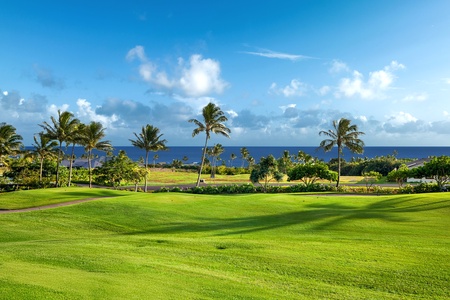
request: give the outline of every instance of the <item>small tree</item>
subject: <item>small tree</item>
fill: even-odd
[[[409,177],[411,173],[408,167],[404,164],[403,164],[397,169],[395,169],[388,173],[387,177],[388,181],[392,182],[395,181],[400,186],[398,187],[402,187],[403,183],[406,182],[407,178]]]
[[[139,167],[137,163],[132,161],[127,155],[125,151],[121,150],[117,156],[112,157],[112,159],[106,162],[100,167],[94,170],[94,172],[97,176],[96,177],[96,182],[104,184],[111,184],[115,188],[121,185],[122,181],[132,181],[135,185],[135,189],[137,189],[136,185],[142,180],[145,175],[145,171],[137,171]],[[140,169],[146,170],[144,167]]]
[[[374,171],[371,171],[367,172],[363,172],[362,175],[365,178],[363,179],[366,185],[367,192],[369,192],[370,188],[372,187],[374,183],[378,181],[382,176],[383,175],[378,172]]]
[[[332,181],[336,181],[338,176],[337,177],[337,172],[331,171],[325,163],[321,162],[317,162],[313,163],[309,162],[304,164],[298,164],[294,167],[288,172],[288,181],[300,180],[308,187],[316,183],[316,181],[320,179]]]
[[[282,180],[284,176],[278,169],[278,163],[274,156],[270,155],[267,158],[263,157],[261,158],[259,163],[255,165],[250,174],[250,179],[252,183],[258,183],[262,185],[266,193],[268,185],[270,181],[275,180],[278,182]]]

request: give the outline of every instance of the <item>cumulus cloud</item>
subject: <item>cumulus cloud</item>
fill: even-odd
[[[181,78],[179,80],[180,87],[187,95],[196,97],[206,95],[212,93],[222,93],[227,84],[227,83],[220,78],[221,71],[219,62],[211,59],[203,59],[201,55],[196,54],[191,56],[189,63],[186,65],[181,61],[183,69]]]
[[[368,81],[364,81],[364,76],[359,72],[355,70],[352,74],[352,78],[343,78],[340,83],[336,94],[338,97],[342,96],[349,97],[358,96],[364,99],[368,99],[383,98],[386,90],[390,88],[395,78],[394,71],[400,70],[405,68],[405,66],[393,60],[390,65],[386,66],[383,70],[374,71],[369,73]]]
[[[346,72],[350,71],[350,69],[347,65],[347,64],[339,60],[333,60],[331,63],[331,67],[329,68],[329,72],[332,74],[338,74],[336,73]]]
[[[420,120],[408,113],[402,111],[394,115],[387,116],[387,121],[381,126],[386,132],[391,133],[398,133],[411,134],[423,132],[428,129],[429,129],[429,125],[424,121]]]
[[[95,114],[96,114],[112,118],[119,118],[127,124],[132,123],[143,123],[147,122],[151,115],[151,108],[139,102],[131,100],[125,100],[114,98],[110,98],[105,101],[99,106],[95,110]]]
[[[137,46],[127,52],[126,59],[130,62],[137,59],[140,63],[139,68],[139,74],[142,79],[158,88],[170,90],[175,89],[190,97],[199,97],[215,93],[220,94],[229,84],[221,78],[221,72],[220,63],[214,59],[204,58],[198,54],[192,55],[187,63],[181,58],[178,59],[179,75],[172,78],[164,71],[160,71],[157,66],[147,58],[144,47]]]
[[[328,86],[324,86],[320,88],[317,92],[320,96],[323,96],[327,95],[330,91],[332,89]]]
[[[114,114],[110,116],[103,115],[97,114],[95,110],[91,107],[91,103],[84,99],[78,99],[76,103],[78,108],[77,115],[78,118],[85,123],[88,123],[92,121],[99,122],[105,127],[112,130],[115,126],[113,124],[119,120],[118,116]]]
[[[51,70],[43,67],[36,64],[34,64],[33,67],[34,74],[35,76],[35,80],[44,87],[51,88],[59,89],[63,89],[65,86],[64,81],[60,78],[56,77]]]
[[[242,51],[241,53],[258,56],[269,58],[283,59],[286,60],[296,61],[308,59],[312,58],[304,55],[292,54],[277,52],[271,50],[265,49],[259,49],[259,51],[252,52],[250,51]]]
[[[296,79],[292,79],[294,80],[291,80],[290,84],[284,87],[278,87],[276,83],[272,83],[270,87],[269,92],[277,95],[282,95],[286,97],[298,97],[303,96],[307,89],[307,88],[306,84]]]

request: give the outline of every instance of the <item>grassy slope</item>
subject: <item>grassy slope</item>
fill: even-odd
[[[449,194],[355,197],[344,196],[262,195],[214,196],[179,194],[157,194],[129,193],[122,197],[105,199],[63,208],[0,216],[0,298],[5,299],[93,299],[190,299],[274,299],[317,298],[340,299],[350,298],[387,299],[422,298],[445,299],[450,292],[450,218]]]

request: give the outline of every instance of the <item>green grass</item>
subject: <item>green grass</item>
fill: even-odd
[[[47,189],[40,189],[29,191],[21,191],[4,193],[0,193],[0,210],[11,209],[19,209],[40,206],[59,203],[67,202],[89,198],[113,197],[122,195],[126,195],[126,193],[118,191],[103,189],[94,189],[70,187],[71,188]]]
[[[379,196],[337,196],[288,194],[215,196],[169,193],[150,194],[138,193],[128,193],[116,198],[108,198],[66,207],[31,212],[0,215],[0,299],[447,299],[450,292],[450,194]]]

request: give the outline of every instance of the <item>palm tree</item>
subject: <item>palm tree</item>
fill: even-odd
[[[207,149],[207,143],[211,136],[211,133],[219,134],[229,138],[231,130],[222,124],[228,120],[223,111],[217,106],[213,103],[209,103],[202,109],[203,123],[196,119],[190,119],[189,122],[193,123],[198,127],[193,130],[192,137],[194,137],[200,133],[204,131],[206,135],[204,149],[203,147],[202,159],[196,185],[198,188],[200,181],[201,174],[203,167],[204,163]]]
[[[230,157],[231,161],[231,166],[233,166],[233,161],[237,158],[236,154],[232,153],[231,153]]]
[[[43,166],[44,160],[48,157],[53,157],[51,158],[57,157],[57,151],[55,151],[55,149],[58,145],[57,141],[53,140],[47,135],[43,132],[41,132],[37,134],[39,138],[38,139],[35,135],[34,138],[34,143],[36,144],[31,145],[35,147],[34,153],[39,157],[40,165],[39,182],[42,183]]]
[[[22,146],[22,136],[17,134],[16,133],[16,129],[14,126],[4,123],[0,123],[0,162],[2,161],[2,157],[5,156],[13,155],[17,154]]]
[[[153,157],[153,164],[155,169],[156,167],[156,160],[160,159],[159,158],[159,155],[157,154],[156,153]]]
[[[80,123],[76,125],[71,134],[67,137],[66,142],[66,149],[70,144],[72,145],[71,154],[69,160],[69,171],[68,186],[71,186],[73,163],[75,159],[74,151],[77,144],[81,145],[82,143],[82,138],[85,126],[85,125],[86,124]]]
[[[324,135],[329,138],[321,141],[319,148],[323,148],[325,152],[331,151],[334,146],[337,146],[338,150],[338,177],[336,187],[339,187],[341,168],[341,157],[343,153],[343,147],[347,147],[351,152],[359,154],[363,153],[364,142],[358,137],[365,134],[359,131],[357,125],[350,125],[351,121],[345,118],[341,118],[341,119],[333,121],[333,129],[326,131],[320,131],[318,135]]]
[[[130,140],[133,146],[145,150],[145,170],[147,170],[148,162],[148,156],[150,151],[168,150],[165,144],[168,142],[166,140],[161,138],[163,134],[160,134],[160,129],[151,125],[147,124],[146,126],[143,126],[141,131],[138,136],[138,134],[134,133],[136,140]],[[144,191],[147,192],[147,171],[145,174],[145,182]]]
[[[246,147],[242,147],[240,150],[242,161],[242,169],[244,166],[244,164],[247,159],[249,156],[250,155],[248,149]]]
[[[210,148],[208,152],[208,154],[212,157],[211,170],[211,174],[210,178],[215,178],[216,164],[218,160],[220,160],[219,156],[224,152],[224,149],[222,145],[220,144],[215,144],[214,147]]]
[[[56,177],[56,186],[59,186],[59,166],[61,162],[63,153],[62,148],[63,142],[66,142],[76,129],[78,124],[80,123],[78,119],[74,118],[73,114],[67,111],[62,112],[58,109],[58,118],[51,116],[51,124],[44,121],[43,124],[38,125],[46,131],[45,134],[51,139],[59,141],[59,150],[57,162]]]
[[[96,149],[104,151],[112,148],[110,141],[101,141],[105,136],[105,129],[100,122],[96,122],[92,121],[89,125],[84,126],[83,131],[80,136],[80,142],[84,147],[88,157],[89,179],[89,187],[92,188],[92,168],[91,164],[92,150]]]

